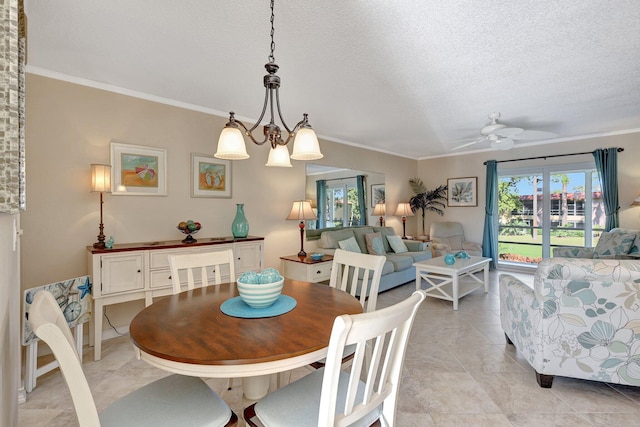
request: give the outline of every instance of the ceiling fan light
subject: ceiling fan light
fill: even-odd
[[[220,135],[217,147],[217,151],[213,156],[220,159],[233,160],[240,160],[249,158],[242,133],[237,127],[229,127],[225,126]]]
[[[316,160],[324,157],[320,151],[319,144],[315,131],[309,126],[298,129],[294,142],[293,152],[290,157],[295,160]]]
[[[513,139],[509,138],[501,138],[503,139],[498,139],[492,142],[491,144],[491,148],[501,150],[508,150],[514,147],[515,143]]]
[[[269,153],[268,160],[265,166],[272,167],[292,167],[288,150],[286,146],[282,145],[278,145],[274,148],[271,148]]]

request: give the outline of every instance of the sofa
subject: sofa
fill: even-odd
[[[582,258],[586,258],[590,259],[597,258],[630,259],[636,259],[640,260],[640,231],[636,230],[619,228],[613,228],[611,231],[602,233],[596,246],[591,248],[585,247],[553,247],[553,257]]]
[[[402,240],[408,251],[399,253],[392,249],[387,236],[397,236],[392,227],[358,226],[360,227],[347,227],[323,231],[318,242],[318,252],[331,255],[340,247],[340,242],[344,242],[354,237],[358,247],[351,248],[355,251],[359,250],[362,253],[370,253],[370,248],[367,247],[367,234],[380,233],[384,252],[378,254],[386,256],[379,288],[379,292],[385,291],[415,279],[415,262],[423,261],[431,258],[431,250],[426,248],[425,243],[418,241]],[[397,237],[391,239],[398,241]]]
[[[501,324],[509,344],[513,344],[533,368],[539,385],[546,388],[551,387],[554,375],[612,383],[640,386],[640,261],[630,260],[571,258],[554,258],[543,259],[538,265],[534,278],[533,287],[508,274],[501,274],[499,279]]]
[[[455,254],[463,250],[472,256],[482,256],[482,247],[479,243],[467,241],[464,235],[462,224],[458,222],[433,222],[430,227],[430,237],[432,241],[432,248],[434,256],[444,256],[448,254]]]

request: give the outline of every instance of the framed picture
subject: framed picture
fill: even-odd
[[[370,195],[371,203],[371,207],[374,208],[377,203],[384,203],[385,201],[385,184],[372,184],[371,187],[371,197]]]
[[[448,187],[447,196],[447,205],[450,207],[473,207],[477,206],[477,177],[465,177],[461,178],[451,178],[447,180]]]
[[[218,159],[210,155],[191,153],[191,197],[198,197],[231,198],[231,161]]]
[[[112,189],[112,195],[134,195],[167,196],[167,162],[166,149],[120,143],[111,141]]]

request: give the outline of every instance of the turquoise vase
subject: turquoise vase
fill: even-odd
[[[455,264],[456,258],[451,254],[447,254],[446,256],[445,254],[444,260],[447,265],[451,265]]]
[[[232,223],[232,233],[234,238],[243,238],[247,237],[249,230],[249,224],[245,216],[244,211],[244,204],[236,204],[237,208],[235,217]]]

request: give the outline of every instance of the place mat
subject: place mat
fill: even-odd
[[[220,308],[223,313],[229,316],[243,318],[262,318],[279,316],[290,311],[295,307],[297,303],[295,299],[286,295],[280,295],[279,297],[271,306],[263,308],[252,308],[245,303],[240,296],[235,297],[227,300],[221,304]]]

